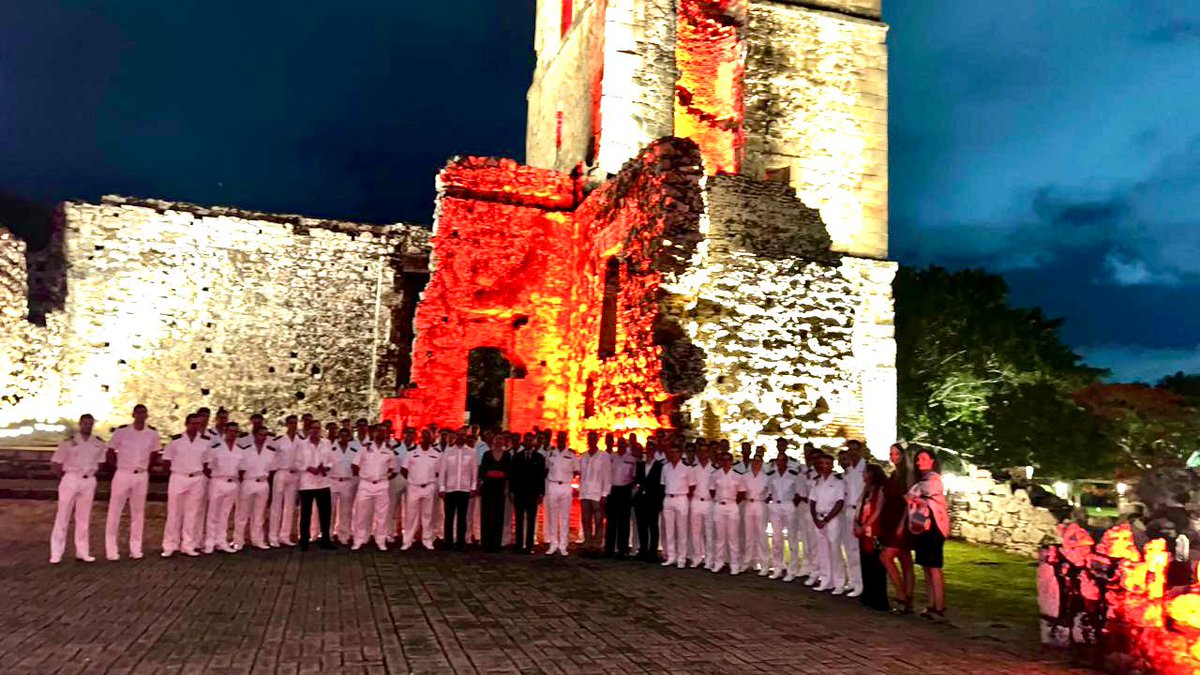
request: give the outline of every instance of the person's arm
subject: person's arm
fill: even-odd
[[[817,517],[815,501],[809,499],[809,507],[810,513],[814,526],[819,529],[823,529],[826,522]]]
[[[446,489],[445,485],[446,479],[447,456],[450,454],[448,450],[441,453],[438,458],[437,463],[436,479],[437,491],[444,497]]]
[[[478,456],[473,450],[469,455],[468,462],[470,469],[468,473],[469,477],[469,484],[470,488],[469,492],[473,495],[477,492],[479,481],[479,467]]]
[[[360,452],[356,452],[354,456],[351,461],[351,468],[353,476],[359,477],[360,473],[361,459],[364,453]]]
[[[602,466],[600,467],[601,475],[601,495],[600,502],[603,506],[611,492],[612,486],[612,464],[611,455],[602,455],[598,453],[597,457],[603,457],[604,459],[600,460]]]
[[[838,516],[842,510],[844,506],[844,500],[839,500],[829,514],[825,517],[825,522],[829,522]]]
[[[171,445],[169,444],[163,448],[161,455],[161,461],[164,471],[168,473],[170,472],[173,454]]]

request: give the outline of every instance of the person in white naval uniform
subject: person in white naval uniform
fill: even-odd
[[[133,423],[116,428],[108,444],[109,463],[115,464],[116,469],[111,482],[105,530],[106,559],[113,561],[120,559],[118,541],[120,521],[127,503],[130,511],[129,536],[129,554],[131,559],[141,559],[143,555],[144,516],[148,486],[148,470],[154,458],[162,449],[161,438],[156,429],[146,424],[148,410],[144,404],[136,404],[133,410]]]
[[[556,447],[546,455],[545,526],[545,534],[549,547],[546,554],[551,555],[557,552],[564,556],[568,555],[570,514],[573,495],[572,481],[579,470],[578,458],[575,452],[567,447],[567,433],[560,431],[556,437]]]
[[[742,476],[746,494],[742,503],[743,509],[743,568],[748,569],[757,569],[759,576],[769,575],[769,569],[766,540],[766,497],[768,485],[767,476],[763,469],[763,460],[756,456],[751,461],[750,470]]]
[[[689,526],[690,534],[688,539],[690,552],[691,567],[696,568],[702,565],[711,565],[712,560],[710,554],[716,545],[713,538],[714,522],[714,512],[711,491],[712,481],[718,469],[710,459],[710,448],[708,443],[701,441],[696,446],[696,463],[690,466],[689,484],[691,488]]]
[[[864,447],[860,440],[848,440],[845,445],[845,449],[840,457],[843,470],[843,479],[846,491],[844,506],[842,514],[841,534],[842,538],[836,558],[844,554],[848,573],[848,597],[855,598],[863,593],[863,582],[859,539],[854,533],[865,485],[865,471],[867,463],[863,456]]]
[[[393,442],[391,428],[385,425],[384,430],[388,444],[393,453],[396,472],[390,483],[389,494],[390,503],[389,520],[389,533],[387,539],[389,543],[402,533],[404,526],[404,515],[405,498],[408,482],[407,478],[400,471],[408,454],[418,446],[416,439],[416,429],[412,427],[405,427],[402,436],[402,440],[398,442]]]
[[[441,455],[432,446],[432,434],[427,430],[421,432],[420,442],[418,447],[409,452],[401,467],[401,473],[407,478],[407,487],[405,496],[403,542],[401,550],[409,550],[419,530],[423,546],[429,550],[433,550],[435,534],[433,528],[434,505],[437,495],[437,473]]]
[[[741,560],[739,536],[739,506],[745,495],[745,487],[742,475],[732,470],[733,460],[731,452],[724,452],[719,456],[720,466],[711,479],[710,490],[714,504],[714,554],[708,569],[715,573],[720,572],[728,562],[732,576],[741,573]]]
[[[240,490],[240,476],[243,454],[239,441],[241,433],[237,423],[229,422],[224,425],[224,438],[212,443],[209,452],[209,463],[210,473],[206,536],[204,547],[204,553],[213,553],[215,549],[227,552],[236,552],[231,544],[229,535],[231,518]]]
[[[250,443],[241,443],[242,459],[239,468],[241,478],[240,491],[235,507],[235,528],[233,538],[233,548],[240,549],[244,546],[247,536],[252,545],[260,549],[269,549],[264,533],[271,475],[277,463],[277,451],[271,443],[268,430],[263,425],[254,429]]]
[[[275,437],[272,441],[275,451],[276,464],[273,468],[271,496],[268,530],[268,545],[274,547],[295,545],[292,536],[295,520],[295,511],[298,495],[300,472],[294,465],[297,450],[304,441],[304,436],[299,430],[296,415],[289,415],[285,420],[286,430],[284,434]]]
[[[680,452],[672,445],[667,445],[666,460],[661,469],[661,480],[664,490],[662,517],[663,524],[662,533],[663,549],[667,559],[661,565],[666,566],[674,565],[681,569],[685,568],[687,552],[689,500],[697,486],[691,484],[691,468],[680,462]]]
[[[817,536],[818,584],[815,591],[832,591],[833,596],[845,593],[845,568],[837,558],[839,553],[838,549],[841,539],[841,521],[839,517],[844,506],[845,490],[842,478],[833,474],[833,457],[822,453],[817,460],[816,468],[818,476],[810,491],[809,498],[810,512]]]
[[[772,472],[768,474],[767,485],[768,510],[771,527],[771,560],[772,570],[771,579],[783,579],[787,582],[794,580],[795,576],[787,566],[784,550],[786,541],[790,558],[794,560],[799,556],[797,531],[798,527],[797,507],[801,502],[798,492],[799,472],[789,467],[789,460],[786,454],[781,453],[776,456]]]
[[[357,480],[353,471],[353,460],[356,454],[356,449],[353,444],[353,432],[348,429],[339,429],[337,441],[332,444],[332,451],[335,458],[328,475],[331,493],[333,516],[333,536],[339,544],[350,545],[352,537],[352,512],[357,484]]]
[[[200,555],[197,548],[201,543],[196,537],[197,526],[195,522],[203,517],[201,499],[207,485],[205,474],[208,470],[209,450],[212,439],[201,430],[201,416],[194,413],[187,416],[185,433],[174,436],[164,449],[162,458],[164,467],[170,474],[167,495],[167,512],[164,526],[162,557],[169,557],[179,550],[190,556]]]
[[[96,485],[96,472],[105,458],[106,446],[102,440],[92,435],[94,419],[89,413],[80,417],[77,432],[59,444],[51,459],[51,465],[55,475],[60,477],[56,514],[50,542],[50,563],[56,564],[60,562],[65,551],[68,529],[72,520],[74,521],[74,545],[76,558],[84,563],[96,560],[89,553],[90,516]]]
[[[359,480],[353,509],[354,531],[352,550],[357,550],[365,544],[369,537],[373,538],[379,550],[386,551],[388,537],[394,530],[389,519],[391,511],[390,498],[391,480],[397,472],[396,457],[391,448],[386,428],[381,425],[370,427],[371,439],[361,444],[352,461],[354,473]]]

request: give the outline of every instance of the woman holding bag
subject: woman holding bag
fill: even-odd
[[[914,460],[919,480],[907,493],[909,530],[914,536],[914,545],[916,564],[922,567],[925,575],[928,592],[928,607],[921,613],[922,617],[932,619],[945,617],[945,597],[943,569],[943,546],[950,529],[948,509],[940,474],[940,463],[932,450],[922,448],[916,452]]]
[[[884,502],[883,486],[886,479],[884,471],[879,465],[871,463],[866,466],[864,474],[864,489],[860,506],[857,513],[855,527],[855,535],[859,540],[859,551],[863,581],[863,592],[859,600],[868,608],[886,612],[890,609],[887,594],[887,575],[881,561],[880,523]]]

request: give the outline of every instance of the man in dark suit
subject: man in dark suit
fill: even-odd
[[[655,461],[653,456],[645,454],[640,446],[633,446],[633,452],[638,461],[635,474],[635,485],[633,498],[637,524],[639,547],[638,559],[649,562],[659,562],[658,550],[659,542],[659,516],[662,509],[664,494],[662,482],[662,461]]]
[[[516,524],[516,537],[514,541],[514,551],[520,553],[529,553],[533,550],[538,510],[545,492],[546,465],[545,456],[534,449],[536,435],[526,432],[519,447],[515,449],[511,461],[509,483],[509,492]]]

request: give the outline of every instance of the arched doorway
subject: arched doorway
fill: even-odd
[[[507,379],[512,375],[511,363],[504,356],[500,349],[492,347],[480,347],[470,351],[468,357],[467,392],[466,408],[470,424],[477,424],[484,429],[495,429],[501,427],[505,424]]]

